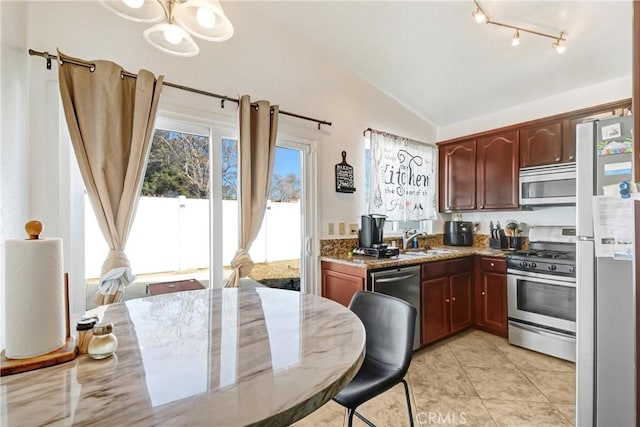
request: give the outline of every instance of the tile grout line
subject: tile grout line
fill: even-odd
[[[497,420],[496,420],[491,412],[485,404],[483,399],[480,395],[476,387],[469,376],[465,368],[459,360],[455,352],[449,345],[447,342],[447,346],[456,360],[463,372],[469,383],[473,389],[476,393],[482,405],[485,409],[494,423],[496,427],[498,426]],[[495,346],[492,342],[491,344]]]

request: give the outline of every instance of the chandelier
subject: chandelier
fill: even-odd
[[[101,3],[121,17],[137,22],[148,23],[156,23],[143,32],[145,40],[161,51],[175,55],[187,57],[194,56],[199,53],[199,48],[191,36],[214,42],[226,41],[232,37],[234,31],[233,26],[224,13],[219,1],[214,0],[101,0]]]

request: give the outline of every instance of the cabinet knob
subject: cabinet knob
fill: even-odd
[[[482,290],[481,295],[483,295],[484,297],[485,293],[484,290],[483,292]]]
[[[570,155],[569,158],[571,160],[575,159],[574,158],[574,155]]]
[[[560,161],[560,157],[556,157],[558,158],[555,158],[555,161]]]
[[[452,301],[456,301],[456,298],[454,297],[451,298]]]
[[[489,264],[491,265],[489,266],[494,267],[494,263],[493,262]]]
[[[449,299],[445,299],[445,302],[449,303],[451,301]]]

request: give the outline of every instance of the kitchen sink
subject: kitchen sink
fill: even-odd
[[[406,255],[419,257],[420,256],[433,256],[451,254],[456,252],[454,250],[444,249],[427,249],[429,250],[410,251],[402,252],[402,254]]]

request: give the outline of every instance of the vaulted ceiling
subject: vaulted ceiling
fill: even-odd
[[[443,126],[611,79],[631,75],[631,45],[632,1],[480,1],[492,20],[551,34],[566,33],[567,51],[560,56],[551,47],[552,39],[521,33],[521,46],[511,47],[512,30],[474,22],[471,14],[475,7],[472,1],[267,1],[263,2],[225,2],[223,6],[232,20],[235,13],[251,14],[268,21],[311,45],[436,126]]]

